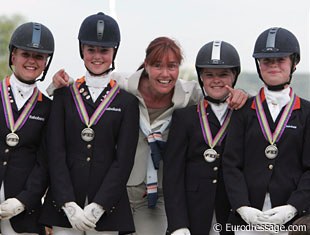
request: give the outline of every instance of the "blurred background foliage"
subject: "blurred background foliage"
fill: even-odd
[[[23,16],[19,15],[13,15],[9,17],[7,16],[0,16],[0,80],[2,80],[5,76],[10,75],[11,71],[8,65],[9,51],[8,47],[9,43],[12,33],[16,27],[25,21]]]

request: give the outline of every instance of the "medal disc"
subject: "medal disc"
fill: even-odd
[[[204,151],[203,155],[205,159],[205,161],[210,162],[212,162],[216,160],[216,158],[220,155],[213,149],[208,149]]]
[[[267,146],[265,150],[265,154],[268,159],[273,159],[277,157],[278,153],[278,148],[274,145],[271,145]]]
[[[16,146],[19,142],[19,136],[17,134],[13,133],[10,133],[6,135],[6,141],[7,145],[12,147]]]
[[[81,137],[84,141],[89,142],[93,140],[95,136],[95,133],[93,129],[91,128],[84,128],[81,133]]]

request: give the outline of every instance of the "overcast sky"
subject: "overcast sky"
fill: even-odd
[[[121,32],[121,43],[116,62],[117,71],[131,73],[143,62],[146,48],[150,41],[159,36],[168,36],[174,38],[181,44],[185,58],[183,66],[194,68],[195,57],[199,49],[206,43],[213,40],[223,40],[229,42],[235,46],[240,54],[243,72],[255,72],[255,64],[252,58],[253,46],[258,35],[264,30],[274,26],[286,28],[295,34],[299,41],[301,49],[301,61],[297,68],[298,72],[310,73],[309,64],[309,4],[309,0],[261,0],[257,1],[251,0],[151,0],[28,0],[11,0],[2,2],[0,9],[0,16],[5,15],[19,14],[25,17],[26,21],[33,21],[43,23],[53,32],[56,43],[55,55],[46,80],[50,81],[52,74],[61,68],[65,68],[74,77],[79,77],[83,75],[85,69],[79,55],[77,35],[80,25],[85,17],[100,11],[117,17]],[[114,11],[111,7],[110,1],[115,1]]]

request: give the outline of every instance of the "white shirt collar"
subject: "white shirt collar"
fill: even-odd
[[[36,87],[36,83],[32,84],[28,84],[24,83],[19,80],[18,80],[14,74],[12,74],[10,78],[10,83],[13,95],[18,109],[19,110],[23,107],[26,102],[31,96],[33,93],[34,88]]]
[[[282,90],[278,91],[271,91],[266,88],[268,87],[264,87],[264,90],[267,103],[278,104],[281,110],[285,105],[289,103],[290,99],[290,87],[288,87]]]
[[[90,92],[91,97],[94,103],[98,98],[99,96],[107,85],[109,84],[110,80],[110,73],[100,76],[92,76],[87,70],[86,72],[85,79],[86,85],[87,85]]]
[[[228,105],[226,102],[218,104],[213,103],[208,101],[208,102],[210,105],[217,118],[221,125],[222,125],[225,119]]]
[[[110,73],[100,76],[93,76],[87,71],[86,70],[85,78],[86,84],[88,87],[99,88],[105,88],[108,84],[110,81]]]

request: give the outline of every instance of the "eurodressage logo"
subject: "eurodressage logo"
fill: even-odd
[[[303,225],[289,225],[286,229],[284,224],[263,224],[249,225],[251,224],[243,225],[233,225],[228,223],[228,224],[223,225],[219,223],[215,223],[213,226],[213,230],[216,232],[221,232],[224,228],[227,232],[230,231],[234,231],[232,232],[241,231],[251,231],[270,232],[275,233],[293,231],[307,231],[307,225],[301,224]]]

